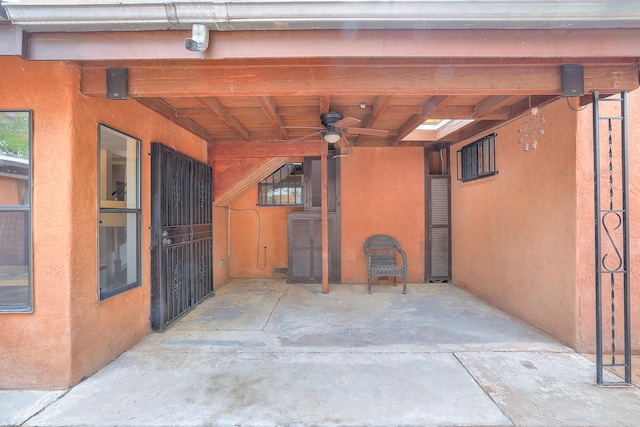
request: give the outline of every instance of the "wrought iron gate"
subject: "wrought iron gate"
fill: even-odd
[[[593,91],[594,172],[595,244],[596,326],[596,351],[597,379],[598,385],[631,384],[631,350],[629,244],[628,154],[627,93],[604,93]],[[624,369],[624,382],[604,381],[604,368],[613,368]],[[618,324],[621,316],[623,325]],[[621,355],[620,346],[624,349]]]
[[[162,330],[213,291],[212,244],[212,204],[213,190],[212,171],[210,166],[175,151],[159,143],[152,143],[151,182],[152,198],[151,297],[151,322],[153,330]]]

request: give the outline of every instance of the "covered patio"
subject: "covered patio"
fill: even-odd
[[[594,386],[593,363],[570,348],[490,306],[452,284],[410,284],[406,295],[390,284],[376,284],[369,296],[365,284],[333,284],[330,294],[322,294],[318,285],[293,285],[281,280],[231,280],[164,333],[153,333],[96,374],[66,392],[0,391],[0,424],[38,426],[240,425],[245,426],[301,425],[395,425],[448,426],[579,425],[584,426],[635,425],[640,415],[640,392],[636,387],[604,388]]]
[[[534,368],[515,360],[513,369],[501,357],[538,349],[539,344],[557,349],[543,355],[569,357],[574,362],[560,373],[554,371],[527,392],[534,395],[560,377],[563,385],[593,373],[592,364],[572,352],[599,352],[599,372],[604,361],[618,367],[622,358],[629,376],[631,350],[638,353],[638,294],[627,292],[639,271],[622,265],[638,264],[640,7],[629,1],[557,2],[460,0],[454,9],[439,1],[0,1],[1,111],[29,115],[30,177],[26,199],[34,205],[16,204],[15,197],[0,210],[26,212],[31,225],[13,248],[26,272],[20,306],[7,297],[0,332],[0,388],[69,389],[142,340],[144,341],[118,361],[160,357],[149,364],[159,366],[147,383],[176,394],[164,371],[217,380],[205,402],[226,402],[236,389],[229,374],[263,366],[265,386],[256,388],[253,379],[235,373],[238,383],[248,383],[258,402],[275,391],[295,403],[299,392],[281,383],[316,370],[306,389],[313,397],[342,389],[340,401],[354,394],[351,385],[378,395],[361,394],[340,416],[344,423],[388,423],[393,405],[403,409],[458,402],[450,388],[433,392],[461,375],[482,394],[478,402],[509,401],[493,370],[513,377]],[[406,299],[396,289],[375,289],[369,300],[358,289],[368,279],[362,245],[370,235],[385,233],[397,239],[407,253],[407,280],[410,283],[453,282],[567,346],[537,334],[505,334],[507,317],[474,317],[467,307],[430,293],[458,291],[449,285],[412,285]],[[282,166],[295,172],[301,164],[304,201],[285,206],[261,204],[259,193]],[[116,213],[138,219],[126,225],[132,277],[112,294],[100,288],[110,276],[122,278],[122,223],[103,222],[98,215]],[[116,169],[103,162],[110,134],[139,148],[126,153],[132,167]],[[153,335],[222,283],[219,293],[163,335]],[[385,401],[380,417],[364,418],[348,412],[365,401]],[[621,219],[616,235],[594,230],[594,215]],[[203,222],[191,223],[191,215],[163,223],[160,213],[207,211]],[[122,181],[131,183],[127,194],[140,196],[131,212],[122,210]],[[395,385],[384,395],[370,387],[386,371]],[[489,416],[483,423],[519,423],[501,404],[494,404],[505,418]],[[602,273],[599,267],[610,254],[624,255],[618,268]],[[311,409],[284,408],[288,417],[305,423]],[[218,298],[245,282],[253,285],[230,300]],[[420,377],[419,392],[406,396],[406,380]],[[291,356],[307,368],[275,369]],[[291,284],[307,280],[320,286],[293,286],[278,281],[286,276]],[[279,424],[276,406],[259,407]],[[42,413],[42,417],[75,395],[74,391]],[[363,359],[346,369],[344,354]],[[599,108],[613,94],[623,101]],[[196,164],[207,184],[192,178]],[[165,318],[162,307],[181,307]],[[425,309],[406,304],[424,298]],[[405,372],[405,383],[398,382],[396,367]],[[603,293],[599,281],[607,274],[608,286]],[[214,356],[228,361],[221,372]],[[346,378],[344,383],[327,383],[326,378]],[[487,354],[488,360],[475,364],[472,359]],[[92,408],[111,403],[102,397]]]

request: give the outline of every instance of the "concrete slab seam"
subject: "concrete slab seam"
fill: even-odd
[[[54,399],[32,414],[28,417],[20,424],[18,425],[22,426],[26,425],[29,421],[44,411],[48,408],[55,403],[56,403],[68,394],[74,388],[72,387],[71,387],[67,389],[62,393],[55,399]]]
[[[452,355],[467,373],[480,388],[488,399],[496,406],[506,419],[508,419],[512,426],[516,426],[512,419],[508,416],[504,410],[493,398],[487,391],[475,376],[474,376],[460,359],[456,353],[452,353]]]
[[[285,294],[287,294],[289,288],[287,284],[280,292],[277,300],[275,304],[263,326],[261,330],[265,331],[266,326],[268,325],[271,320],[271,319],[281,300]]]

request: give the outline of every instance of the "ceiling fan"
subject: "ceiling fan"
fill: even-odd
[[[345,136],[358,135],[366,135],[384,137],[389,133],[385,130],[356,127],[351,127],[358,124],[362,121],[352,117],[345,117],[339,112],[332,111],[320,115],[321,123],[323,127],[318,127],[316,132],[290,142],[295,142],[310,138],[316,135],[321,135],[324,140],[330,144],[337,144],[338,146],[345,147],[350,151],[350,144]],[[345,157],[350,154],[342,155],[343,154],[334,157]]]

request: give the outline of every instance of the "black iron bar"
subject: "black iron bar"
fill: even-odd
[[[625,381],[628,385],[632,383],[631,368],[631,324],[630,315],[631,311],[630,302],[631,298],[630,293],[630,249],[629,226],[628,222],[629,214],[628,187],[628,125],[627,116],[628,112],[627,95],[627,91],[621,93],[622,102],[621,105],[621,114],[622,118],[621,135],[622,184],[621,193],[624,213],[623,218],[623,247],[624,255],[623,268],[625,272],[624,279],[623,297],[624,301],[624,322],[625,374]]]
[[[600,229],[600,154],[599,145],[600,147],[599,123],[599,107],[598,103],[599,95],[598,91],[592,92],[593,102],[593,123],[594,153],[594,200],[595,236],[595,279],[596,305],[595,309],[596,321],[596,379],[598,384],[603,384],[603,370],[602,333],[601,329],[602,321],[601,298],[600,267],[601,238]]]

